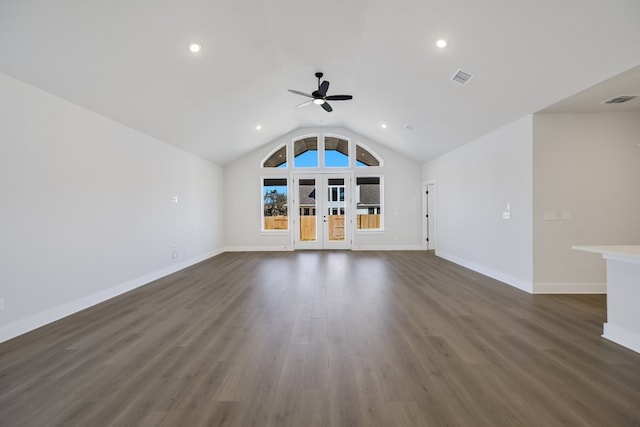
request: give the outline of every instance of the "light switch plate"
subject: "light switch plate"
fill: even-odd
[[[557,215],[556,211],[545,211],[544,214],[544,220],[547,221],[552,221],[557,220]]]

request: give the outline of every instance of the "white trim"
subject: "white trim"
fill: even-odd
[[[422,245],[354,245],[352,248],[353,251],[427,251]]]
[[[420,245],[354,245],[350,250],[357,251],[426,251],[426,249]],[[284,246],[241,246],[225,247],[223,252],[250,252],[283,251],[305,250],[303,249],[282,245]],[[335,249],[338,250],[346,250],[344,249]],[[330,251],[332,248],[328,248]]]
[[[0,343],[31,331],[100,303],[174,273],[218,255],[224,251],[217,250],[203,255],[194,257],[179,263],[174,264],[165,268],[122,283],[105,290],[96,293],[47,310],[9,324],[0,327]]]
[[[618,344],[634,351],[640,353],[640,334],[634,331],[609,323],[604,323],[604,325],[602,337]]]
[[[293,251],[294,247],[287,245],[280,246],[237,246],[225,247],[223,251],[226,252],[254,252],[273,251],[275,252],[280,251]]]
[[[453,255],[445,253],[436,249],[435,255],[457,264],[502,282],[525,292],[532,294],[533,290],[532,282],[515,277],[483,266],[463,259]]]
[[[607,291],[606,282],[594,282],[590,283],[586,282],[557,282],[537,283],[533,282],[533,293],[536,294],[606,294]]]

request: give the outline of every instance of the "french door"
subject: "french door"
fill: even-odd
[[[293,222],[295,230],[294,237],[294,248],[299,249],[351,249],[351,174],[296,174],[293,179],[294,183],[294,203]]]

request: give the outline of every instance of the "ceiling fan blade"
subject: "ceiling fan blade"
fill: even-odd
[[[345,100],[351,100],[353,97],[350,95],[333,95],[325,97],[326,100],[336,100],[340,101]]]
[[[325,101],[322,105],[321,103],[322,108],[328,112],[332,112],[333,110],[331,106],[326,102]]]
[[[329,82],[325,80],[320,85],[318,89],[318,93],[323,97],[325,96],[328,90],[330,82],[329,84]]]
[[[313,103],[313,100],[308,100],[310,101],[306,101],[296,106],[296,108],[299,108],[304,107]]]
[[[299,95],[311,98],[313,98],[313,96],[309,94],[299,91],[291,89],[288,89],[289,92]]]

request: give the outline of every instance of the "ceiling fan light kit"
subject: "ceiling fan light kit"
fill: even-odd
[[[327,101],[339,101],[350,100],[354,97],[350,95],[331,95],[327,96],[327,93],[330,83],[329,81],[321,81],[323,74],[322,72],[316,72],[315,75],[318,80],[318,88],[310,94],[292,89],[288,89],[289,92],[299,95],[307,97],[311,99],[295,107],[298,108],[304,107],[312,103],[321,106],[325,111],[330,112],[334,110]]]

